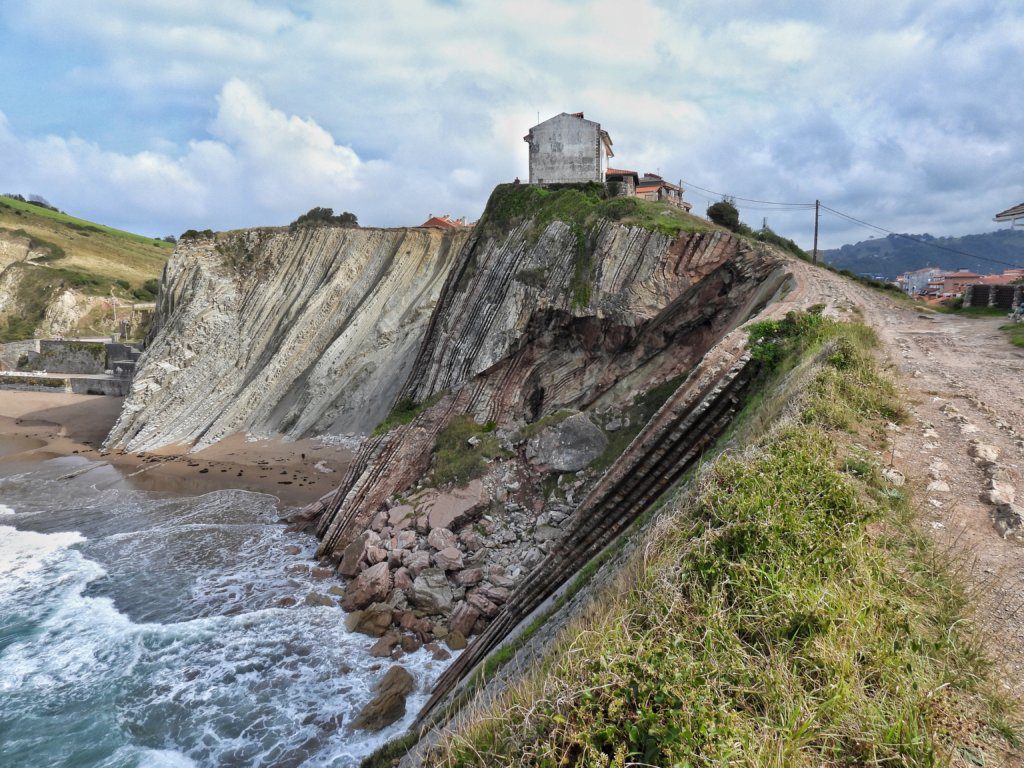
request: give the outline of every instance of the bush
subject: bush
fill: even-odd
[[[198,231],[193,229],[189,229],[182,233],[179,239],[182,241],[195,239],[214,238],[214,232],[209,229]]]
[[[324,226],[329,225],[347,227],[359,227],[356,215],[346,211],[336,215],[331,207],[316,207],[311,209],[306,213],[301,215],[289,225],[292,231],[301,226]]]
[[[717,225],[722,226],[732,231],[738,231],[740,225],[739,212],[735,205],[730,200],[723,200],[709,206],[707,210],[707,215],[710,220]]]

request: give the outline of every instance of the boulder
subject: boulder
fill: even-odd
[[[478,584],[482,581],[484,576],[482,568],[478,567],[464,569],[456,574],[455,573],[454,579],[457,584],[461,586],[474,586]]]
[[[432,658],[436,661],[444,661],[451,658],[451,654],[435,642],[431,642],[424,645],[425,649],[431,652]]]
[[[463,566],[463,557],[461,551],[455,547],[447,547],[435,553],[433,557],[434,563],[437,567],[445,571],[451,571],[460,570]]]
[[[985,463],[995,463],[999,456],[999,449],[995,446],[978,442],[972,444],[969,450],[969,454],[980,462]]]
[[[394,585],[396,589],[407,590],[411,588],[413,584],[413,577],[407,568],[401,567],[396,570],[394,574]]]
[[[423,521],[425,527],[429,530],[436,528],[456,529],[468,523],[487,502],[484,486],[481,480],[477,479],[470,482],[467,486],[444,492],[431,489],[417,505],[417,514]]]
[[[388,632],[381,637],[370,649],[370,655],[377,658],[386,658],[390,656],[395,648],[400,642],[399,636],[393,632]]]
[[[444,571],[438,568],[431,568],[423,571],[415,578],[408,595],[411,604],[429,614],[445,614],[451,610],[453,597],[451,588]]]
[[[412,526],[415,512],[414,508],[409,505],[399,505],[392,508],[388,514],[388,520],[391,527],[396,531],[402,531],[408,529]]]
[[[392,541],[392,549],[400,549],[411,550],[415,549],[418,539],[416,532],[413,530],[402,530],[397,532]]]
[[[448,635],[445,640],[446,643],[451,650],[455,651],[464,649],[468,644],[465,636],[462,632],[453,630]]]
[[[353,723],[354,728],[369,731],[378,731],[402,718],[406,711],[406,699],[415,689],[415,681],[411,674],[402,667],[397,665],[391,667],[375,687],[375,695],[360,711]]]
[[[484,538],[477,532],[471,529],[465,529],[459,535],[459,540],[466,549],[472,552],[477,551],[484,547]]]
[[[370,565],[374,565],[386,561],[388,558],[388,552],[383,547],[370,545],[372,546],[367,546],[365,553],[365,558]]]
[[[584,469],[603,453],[608,442],[604,432],[591,421],[586,414],[578,413],[558,423],[545,428],[527,444],[526,455],[531,462],[557,472],[574,472]]]
[[[1024,509],[1014,504],[1004,503],[996,506],[993,515],[995,528],[1004,539],[1009,537],[1020,538],[1024,537]]]
[[[493,586],[485,583],[479,588],[479,593],[492,602],[498,604],[504,604],[509,598],[511,593],[509,589],[502,587]]]
[[[430,567],[430,556],[428,552],[422,551],[410,552],[403,562],[405,567],[414,578],[420,574],[424,570]]]
[[[370,523],[370,529],[375,532],[380,532],[387,525],[388,517],[387,513],[382,510],[375,514]]]
[[[457,537],[449,530],[445,528],[435,528],[429,532],[427,539],[427,543],[436,550],[441,550],[457,546]]]
[[[993,505],[1004,504],[1013,504],[1015,500],[1015,489],[1013,484],[997,480],[989,480],[988,489],[982,495],[984,500]]]
[[[475,623],[480,615],[478,610],[464,601],[460,601],[453,611],[449,620],[449,624],[450,632],[458,632],[465,636],[469,636]]]
[[[304,602],[306,605],[313,606],[336,607],[336,602],[329,596],[318,593],[310,593],[306,595]]]
[[[354,611],[347,616],[345,621],[346,629],[351,632],[358,632],[373,637],[382,637],[391,625],[393,612],[390,605],[380,602],[370,604],[366,609]]]
[[[490,618],[494,616],[498,610],[497,606],[485,596],[478,591],[474,591],[467,595],[466,601],[468,605],[477,610],[481,616]]]
[[[344,550],[342,558],[337,570],[343,576],[351,578],[357,575],[367,547],[380,545],[380,537],[372,531],[366,531],[359,536]]]
[[[346,585],[345,595],[342,601],[342,607],[350,611],[364,608],[374,602],[381,602],[385,600],[391,588],[391,577],[390,570],[386,562],[382,562],[367,568]]]
[[[392,549],[388,554],[387,563],[392,569],[396,569],[402,566],[403,563],[408,551],[403,549]]]

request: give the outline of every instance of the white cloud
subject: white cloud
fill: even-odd
[[[26,160],[0,167],[0,185],[41,192],[80,213],[147,230],[281,223],[314,204],[352,209],[368,224],[409,224],[438,209],[476,217],[494,183],[526,174],[525,131],[538,117],[580,108],[612,131],[618,163],[751,198],[825,201],[854,215],[899,229],[940,233],[987,230],[992,213],[1024,195],[1019,169],[1024,147],[1019,121],[1024,99],[1014,80],[1024,32],[1024,11],[1010,2],[976,9],[954,0],[867,0],[848,4],[789,3],[785,14],[758,0],[734,0],[728,13],[704,0],[609,0],[381,1],[371,5],[323,0],[278,4],[256,0],[36,0],[0,14],[16,35],[39,42],[42,56],[74,44],[64,81],[68,91],[112,93],[125,104],[111,119],[128,121],[147,137],[148,152],[127,151],[103,142],[100,127],[78,124],[68,115],[62,137],[12,137],[18,126],[0,128],[0,150],[13,140]],[[808,217],[771,212],[770,223],[806,243],[811,232]],[[858,238],[862,232],[836,219],[825,228],[826,244]],[[178,150],[154,138],[163,121]],[[757,225],[763,212],[751,208],[744,216]]]
[[[167,228],[185,220],[196,226],[228,227],[254,223],[250,217],[259,216],[264,223],[283,223],[316,204],[352,206],[360,185],[359,174],[364,166],[354,151],[339,144],[313,120],[290,116],[273,108],[248,85],[237,79],[226,82],[217,99],[218,111],[210,126],[211,139],[192,141],[179,153],[164,145],[163,150],[123,154],[102,149],[93,142],[55,136],[23,140],[15,136],[0,113],[0,145],[7,156],[20,158],[17,164],[0,172],[5,189],[44,190],[64,207],[76,212],[89,211],[101,221],[121,223],[128,217],[134,227],[153,233],[155,224]]]

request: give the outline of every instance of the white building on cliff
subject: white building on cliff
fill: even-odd
[[[614,157],[611,138],[597,122],[585,119],[582,112],[572,114],[563,112],[531,128],[524,139],[529,145],[529,180],[531,184],[570,183],[595,182],[604,183],[609,158]]]

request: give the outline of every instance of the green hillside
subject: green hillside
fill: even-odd
[[[848,269],[858,274],[877,276],[892,280],[905,271],[929,267],[951,270],[963,268],[984,274],[1001,272],[1006,266],[988,260],[994,260],[1012,265],[1024,266],[1024,230],[1003,229],[995,232],[961,236],[936,238],[927,234],[910,236],[915,239],[894,235],[864,241],[821,252],[824,261],[840,269]]]
[[[0,342],[32,337],[51,302],[69,288],[85,296],[115,296],[123,302],[145,302],[154,300],[160,274],[174,244],[98,224],[15,198],[0,196]],[[83,317],[75,332],[109,333],[108,321],[97,311],[94,317]],[[26,258],[26,246],[32,258]]]

